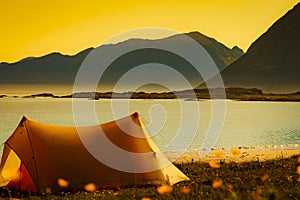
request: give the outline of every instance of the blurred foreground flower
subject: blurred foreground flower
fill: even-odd
[[[52,192],[50,187],[46,187],[45,190],[46,195],[47,194],[51,194]]]
[[[298,156],[297,161],[298,164],[300,164],[300,156]]]
[[[149,198],[145,197],[140,200],[152,200]]]
[[[216,157],[220,158],[224,156],[224,154],[222,152],[218,151],[216,151],[215,154]]]
[[[220,168],[220,164],[217,163],[213,161],[209,161],[208,163],[210,167],[215,169],[216,168]]]
[[[260,198],[263,192],[262,188],[259,187],[255,192],[255,194],[256,198]]]
[[[187,187],[185,186],[184,185],[181,189],[181,191],[182,193],[187,195],[188,194],[189,194],[191,190]]]
[[[226,187],[229,191],[232,191],[233,189],[233,185],[228,183],[227,182]]]
[[[300,164],[297,168],[297,174],[300,175]]]
[[[264,182],[269,179],[270,179],[269,175],[267,174],[265,174],[265,175],[261,177],[261,180]]]
[[[58,178],[60,179],[57,179],[57,182],[60,187],[68,187],[69,183],[69,182],[62,178]]]
[[[172,192],[172,186],[168,185],[163,185],[157,188],[157,192],[160,194],[168,194]]]
[[[214,180],[212,184],[212,187],[215,188],[220,188],[222,186],[223,182],[222,180]]]
[[[85,185],[84,188],[86,191],[91,192],[95,192],[96,190],[96,185],[92,183],[89,183]]]
[[[238,149],[234,148],[232,148],[231,151],[232,154],[235,155],[239,155],[241,153]]]

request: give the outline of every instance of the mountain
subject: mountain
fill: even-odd
[[[72,85],[75,79],[79,67],[86,57],[93,49],[91,48],[83,51],[73,56],[63,55],[59,53],[52,53],[39,58],[29,57],[15,63],[0,63],[0,84],[42,84],[65,85]],[[144,49],[138,50],[140,51],[131,52],[127,55],[122,56],[111,64],[111,66],[105,72],[105,76],[101,79],[101,83],[109,87],[117,81],[120,77],[134,66],[141,65],[145,63],[161,63],[173,67],[185,76],[195,86],[201,82],[202,78],[193,68],[186,65],[190,65],[183,59],[177,58],[171,53],[162,50]],[[192,38],[202,45],[210,55],[217,65],[220,70],[223,70],[226,66],[234,61],[242,55],[243,55],[243,51],[237,47],[230,49],[214,39],[197,32],[186,33],[186,35]],[[166,44],[171,44],[175,46],[179,46],[186,42],[186,37],[180,34],[166,38],[154,40],[136,39],[130,39],[126,41],[115,44],[103,45],[93,50],[98,51],[104,51],[113,53],[120,49],[127,49],[131,46],[145,46],[151,43],[156,43],[162,46]],[[153,76],[165,79],[172,84],[176,84],[176,80],[163,73],[157,73],[153,70],[149,70],[149,73],[144,74],[144,76]]]
[[[295,7],[278,20],[262,35],[252,44],[245,54],[236,61],[229,65],[221,74],[226,87],[253,87],[262,89],[265,92],[282,93],[286,93],[300,91],[300,32],[300,28],[299,24],[300,20],[300,4],[297,4]]]
[[[221,72],[223,69],[243,55],[244,53],[241,49],[236,46],[235,46],[231,49],[230,49],[221,43],[217,41],[213,38],[208,37],[198,32],[191,32],[186,34],[187,35],[202,45],[205,49],[210,55],[213,59],[216,64]]]
[[[20,61],[12,64],[6,63],[0,63],[0,84],[63,84],[69,84],[73,82],[78,69],[81,63],[88,54],[92,50],[91,48],[83,51],[73,56],[63,55],[59,53],[53,53],[37,58],[32,57],[23,59]]]

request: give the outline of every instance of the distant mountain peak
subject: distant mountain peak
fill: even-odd
[[[240,53],[244,53],[244,51],[237,46],[235,46],[231,48],[233,49],[231,50],[242,52]]]

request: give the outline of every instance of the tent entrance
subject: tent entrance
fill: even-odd
[[[37,192],[37,190],[33,181],[28,171],[25,166],[15,152],[11,149],[7,155],[6,160],[5,158],[3,159],[2,157],[2,161],[5,160],[5,162],[2,169],[1,168],[0,181],[0,187],[5,186],[9,188],[12,188],[21,191]]]

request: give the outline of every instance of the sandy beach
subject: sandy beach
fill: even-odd
[[[218,161],[227,162],[238,162],[236,163],[245,162],[249,162],[254,161],[261,162],[269,160],[276,159],[289,158],[296,155],[300,155],[300,149],[297,145],[293,145],[293,149],[281,149],[261,147],[256,147],[252,149],[250,148],[229,148],[227,149],[223,148],[217,149],[213,149],[210,151],[201,153],[200,150],[190,150],[179,156],[177,151],[177,153],[169,151],[164,153],[170,161],[177,163],[202,162],[207,162],[211,161],[220,162]]]

